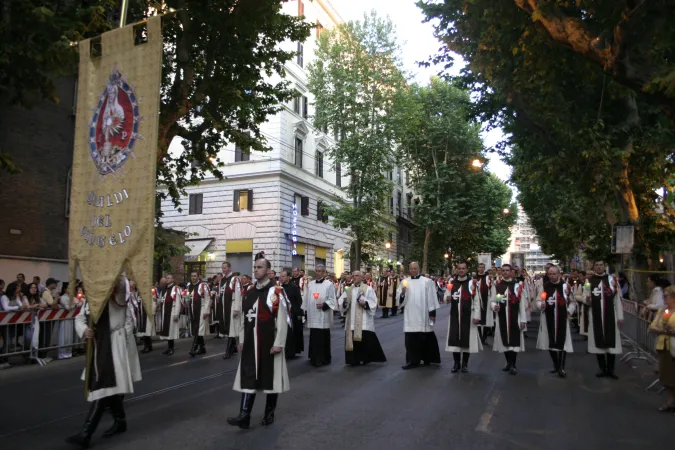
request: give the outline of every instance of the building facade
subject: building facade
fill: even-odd
[[[550,256],[543,253],[534,229],[531,225],[526,214],[520,205],[518,205],[518,216],[516,224],[511,228],[511,242],[507,253],[503,259],[507,262],[520,265],[519,261],[524,257],[524,265],[530,273],[544,273],[546,263],[558,264]]]

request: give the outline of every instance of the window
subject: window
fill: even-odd
[[[246,210],[251,211],[253,206],[253,190],[235,190],[234,193],[233,211],[244,211]]]
[[[341,165],[340,162],[336,162],[335,164],[336,182],[336,186],[341,187],[342,185]]]
[[[393,181],[393,169],[392,171],[388,171],[387,174],[387,179],[391,181]]]
[[[389,214],[393,214],[394,208],[394,202],[393,197],[389,197],[389,204],[388,208]]]
[[[318,200],[317,203],[317,220],[322,221],[320,222],[327,223],[328,221],[328,215],[324,209],[322,200]]]
[[[322,128],[320,128],[323,133],[327,135],[328,133],[328,126],[329,125],[325,124],[320,127]]]
[[[301,97],[302,96],[298,95],[293,99],[293,110],[296,114],[300,114],[301,110]]]
[[[323,178],[323,153],[319,151],[316,151],[315,157],[316,161],[315,174],[316,175],[322,178]]]
[[[202,214],[203,198],[203,194],[189,194],[189,215]]]
[[[407,186],[410,186],[410,174],[407,170],[406,172],[405,177],[406,182],[405,180]]]
[[[303,167],[302,163],[303,155],[303,140],[296,136],[295,141],[294,160],[294,164],[298,167],[302,168]]]
[[[400,167],[398,167],[397,170],[397,181],[400,185],[403,181],[402,168]]]
[[[250,148],[244,148],[237,144],[235,146],[235,162],[248,161],[250,160]],[[250,138],[250,133],[248,133],[248,134]]]
[[[297,51],[296,62],[300,67],[304,67],[304,47],[302,43],[303,42],[298,42],[297,45]]]
[[[296,206],[299,210],[301,215],[304,216],[309,216],[309,197],[303,196],[300,194],[295,193],[294,198],[294,202]]]
[[[407,194],[406,198],[407,206],[407,216],[410,217],[412,216],[412,194]]]
[[[302,117],[304,118],[308,118],[309,114],[308,113],[308,97],[306,96],[302,96]]]
[[[402,202],[402,193],[399,191],[397,195],[397,205],[396,203],[397,211],[397,215],[401,216],[402,214],[403,205]]]

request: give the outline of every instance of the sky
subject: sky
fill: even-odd
[[[433,33],[433,24],[423,22],[424,17],[421,11],[416,5],[416,0],[329,0],[345,22],[346,21],[362,19],[364,14],[374,9],[381,15],[390,17],[392,21],[396,26],[396,31],[401,43],[403,60],[405,69],[412,74],[417,82],[424,83],[437,73],[437,68],[420,68],[416,62],[426,60],[438,51],[439,44]],[[510,178],[511,169],[494,153],[489,156],[488,169],[506,182]],[[499,129],[483,133],[483,139],[486,147],[492,147],[504,136]],[[455,65],[451,70],[450,74],[458,74],[464,63],[458,55]]]

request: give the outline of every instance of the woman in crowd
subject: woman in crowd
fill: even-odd
[[[659,357],[659,381],[666,391],[667,399],[665,404],[661,406],[658,410],[662,412],[675,411],[675,286],[670,286],[665,289],[664,296],[665,306],[659,309],[650,327],[650,331],[657,335],[655,348]]]
[[[649,318],[651,314],[664,306],[664,296],[663,289],[669,286],[670,284],[667,280],[663,279],[657,274],[652,274],[648,276],[647,284],[647,288],[650,293],[650,297],[643,302],[641,314],[641,318]]]
[[[83,282],[77,281],[75,295],[73,299],[71,299],[71,303],[74,309],[77,309],[84,306],[85,300],[85,292]],[[72,352],[73,356],[78,356],[84,354],[84,350],[81,344],[82,340],[77,334],[78,333],[73,333],[73,344],[74,344]],[[74,327],[74,320],[73,325]]]
[[[58,323],[58,343],[59,347],[58,352],[58,359],[67,359],[72,357],[72,349],[74,330],[74,319],[67,319],[56,322]],[[67,292],[69,284],[68,282],[63,282],[60,295],[58,300],[60,307],[69,311],[75,308],[74,307]]]

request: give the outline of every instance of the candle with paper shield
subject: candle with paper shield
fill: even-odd
[[[152,295],[155,296],[157,295],[157,291],[156,288],[152,288]]]
[[[541,292],[540,294],[540,298],[542,301],[546,301],[547,297],[547,293],[545,292]]]
[[[402,283],[404,288],[407,288],[408,282],[407,278],[406,280],[405,278]]]
[[[671,311],[670,313],[669,309],[665,309],[664,312],[663,316],[662,321],[666,323],[668,322],[671,316]]]
[[[77,294],[78,301],[79,300],[81,301],[84,297],[82,293],[81,293]]]
[[[497,303],[503,303],[503,295],[501,294],[497,294],[496,297]]]
[[[591,285],[589,281],[586,281],[584,285],[584,288],[588,290],[590,290]]]
[[[320,295],[318,292],[314,292],[316,293],[313,293],[313,296],[315,300],[318,300]]]
[[[452,283],[448,283],[446,286],[447,289],[451,291],[453,287],[453,284]]]

